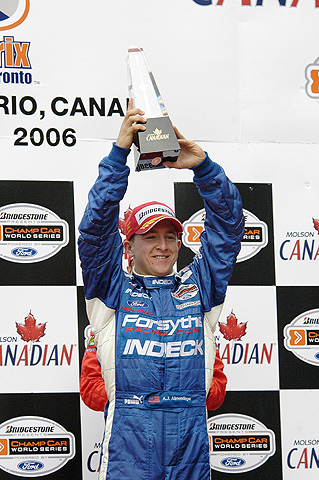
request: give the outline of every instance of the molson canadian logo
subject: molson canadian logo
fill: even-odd
[[[32,263],[45,260],[57,254],[69,241],[69,227],[66,221],[59,218],[57,214],[42,206],[27,203],[25,204],[13,204],[0,207],[0,258],[13,262],[20,263]]]
[[[319,364],[319,309],[310,310],[300,314],[289,324],[284,327],[284,344],[285,348],[293,353],[298,358],[307,363],[318,366]]]
[[[273,343],[268,344],[264,343],[263,344],[257,343],[252,344],[249,342],[246,343],[242,342],[242,337],[247,334],[247,322],[239,322],[233,310],[226,320],[226,323],[218,322],[220,334],[223,336],[227,343],[222,346],[220,342],[220,336],[216,333],[217,345],[220,352],[220,356],[224,363],[235,365],[236,364],[271,364],[273,355]]]
[[[75,439],[73,433],[67,432],[64,427],[50,419],[39,417],[25,416],[9,419],[0,425],[0,468],[10,474],[26,478],[34,478],[50,474],[62,468],[75,454]]]
[[[44,344],[40,341],[46,334],[47,322],[39,323],[30,310],[22,323],[15,322],[16,330],[17,333],[25,344],[22,343],[17,335],[10,335],[0,336],[0,367],[27,367],[40,368],[46,366],[51,366],[71,365],[74,351],[74,345],[58,344],[52,345]]]
[[[169,138],[169,134],[163,134],[162,131],[157,128],[153,131],[153,133],[152,134],[148,134],[146,137],[146,141],[153,141],[164,140],[168,140]]]
[[[308,229],[292,230],[286,232],[286,239],[281,244],[279,250],[280,258],[285,261],[310,261],[319,259],[319,245],[318,241],[319,227],[319,222],[318,218],[312,218],[312,222],[309,217],[308,222],[308,227],[312,224],[313,230]]]
[[[243,209],[243,213],[245,218],[245,233],[242,240],[241,249],[237,258],[237,262],[242,262],[258,254],[261,249],[267,246],[268,242],[268,226],[255,215],[247,210]],[[199,252],[200,244],[200,236],[204,229],[205,213],[205,209],[201,209],[191,216],[188,220],[183,223],[183,232],[182,241],[185,246],[189,248],[195,253]]]
[[[240,414],[230,414],[218,415],[208,419],[207,426],[210,443],[210,464],[212,469],[222,472],[231,473],[243,473],[257,468],[267,461],[270,456],[274,455],[276,449],[274,432],[259,421],[254,418]]]
[[[293,448],[291,448],[287,455],[287,465],[289,469],[302,471],[307,470],[316,470],[316,477],[318,476],[319,462],[319,441],[316,437],[318,433],[314,433],[313,437],[311,438],[294,439],[293,444]],[[305,472],[304,476],[307,477],[307,473]],[[313,428],[316,428],[315,424]]]

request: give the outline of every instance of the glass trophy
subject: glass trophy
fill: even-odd
[[[128,51],[127,59],[128,69],[129,94],[134,103],[134,108],[140,108],[145,112],[145,116],[147,123],[145,124],[146,130],[137,132],[134,138],[134,154],[136,171],[153,170],[153,169],[164,168],[162,162],[166,160],[172,161],[176,161],[180,151],[180,147],[175,133],[158,88],[153,75],[147,64],[146,58],[143,49],[139,47],[131,47]],[[154,158],[161,158],[156,165],[151,164]]]

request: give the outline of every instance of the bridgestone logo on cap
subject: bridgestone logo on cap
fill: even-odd
[[[135,216],[136,220],[139,225],[149,216],[157,214],[165,214],[171,216],[175,218],[174,212],[170,209],[169,208],[162,205],[158,205],[154,205],[145,207],[141,210],[136,213]]]

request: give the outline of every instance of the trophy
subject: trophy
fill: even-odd
[[[137,47],[133,47],[128,50],[127,60],[128,68],[129,90],[130,97],[133,98],[134,108],[139,108],[144,111],[147,122],[144,126],[146,127],[146,131],[139,131],[134,135],[133,144],[136,171],[164,168],[162,164],[163,161],[176,161],[180,151],[180,146],[153,75],[147,64],[143,48]],[[158,158],[157,162],[152,163],[153,158]]]

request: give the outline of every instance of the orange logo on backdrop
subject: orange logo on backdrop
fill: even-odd
[[[311,89],[312,93],[317,94],[319,93],[319,70],[317,69],[313,69],[310,74],[313,81],[312,86],[311,84]]]
[[[289,331],[290,337],[290,345],[295,346],[306,345],[306,341],[305,330],[299,330],[295,329],[297,330],[291,330]]]
[[[7,439],[0,439],[0,455],[7,455],[8,453],[8,446]]]
[[[188,240],[190,242],[200,242],[200,236],[204,229],[204,227],[199,225],[196,225],[196,227],[192,226],[187,226]]]

